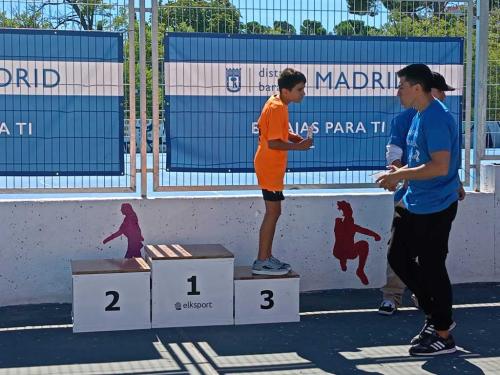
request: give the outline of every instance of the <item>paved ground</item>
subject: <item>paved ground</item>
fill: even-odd
[[[380,316],[375,312],[380,296],[377,290],[343,290],[301,294],[301,323],[237,326],[226,326],[73,334],[71,328],[71,306],[66,304],[0,307],[0,374],[272,374],[278,375],[309,374],[351,374],[355,373],[388,374],[500,374],[500,283],[455,285],[455,307],[454,316],[458,326],[453,332],[460,350],[455,354],[433,358],[415,358],[408,355],[408,341],[419,329],[423,320],[421,313],[413,308],[404,309],[392,317]]]

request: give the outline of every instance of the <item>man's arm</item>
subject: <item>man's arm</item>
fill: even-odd
[[[295,143],[285,142],[281,140],[277,139],[273,140],[269,140],[268,142],[268,146],[270,149],[277,150],[307,150],[311,147],[313,143],[313,139],[304,139],[298,143]]]
[[[393,191],[395,190],[398,183],[402,180],[426,180],[441,176],[445,176],[448,174],[450,158],[450,151],[438,151],[431,154],[431,160],[417,167],[409,168],[407,166],[400,168],[395,168],[391,171],[377,179],[377,183],[379,183],[382,188]]]
[[[386,157],[387,165],[393,165],[399,168],[403,166],[401,161],[403,156],[403,149],[397,145],[391,143],[386,146]]]

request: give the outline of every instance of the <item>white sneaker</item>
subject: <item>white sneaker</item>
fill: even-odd
[[[378,313],[382,315],[393,315],[397,310],[396,304],[393,301],[389,300],[383,300],[378,310]]]
[[[283,262],[271,255],[269,259],[269,261],[273,263],[278,264],[283,268],[285,268],[289,270],[291,270],[291,265],[287,263]]]
[[[288,274],[289,269],[285,268],[280,264],[272,262],[268,259],[264,260],[258,260],[258,259],[254,261],[252,268],[252,273],[258,275],[272,275],[276,276]]]

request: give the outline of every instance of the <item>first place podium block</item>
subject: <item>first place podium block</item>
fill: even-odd
[[[195,326],[222,325],[233,324],[233,291],[234,255],[221,245],[150,245],[146,246],[147,258],[152,270],[152,328]]]
[[[150,268],[143,258],[132,258],[130,259],[110,259],[71,261],[73,288],[73,332],[111,331],[116,330],[151,329],[150,314]]]
[[[235,290],[235,324],[252,324],[265,323],[296,322],[300,320],[299,309],[299,285],[300,279],[299,275],[292,271],[285,275],[281,276],[253,275],[250,267],[236,267],[234,276]]]

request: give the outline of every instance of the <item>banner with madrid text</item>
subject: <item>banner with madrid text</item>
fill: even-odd
[[[123,39],[121,33],[22,29],[0,29],[0,175],[13,176],[79,176],[122,175],[124,171],[123,134]]]
[[[306,96],[301,104],[289,104],[290,130],[305,137],[309,126],[313,126],[315,148],[306,152],[289,152],[288,169],[294,171],[373,170],[385,168],[385,150],[392,118],[402,110],[397,94],[398,78],[396,72],[410,63],[425,63],[434,71],[439,71],[456,90],[449,93],[445,103],[460,127],[463,79],[463,38],[424,38],[242,35],[187,33],[170,33],[165,36],[165,112],[167,145],[166,168],[171,171],[226,172],[252,172],[254,155],[258,142],[257,122],[263,105],[270,95],[278,92],[277,79],[282,69],[289,67],[299,70],[307,77]]]

